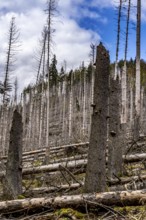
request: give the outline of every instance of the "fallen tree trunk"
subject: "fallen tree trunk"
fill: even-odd
[[[86,143],[78,143],[74,144],[66,145],[55,147],[51,147],[50,150],[54,152],[60,150],[70,148],[86,147],[89,145],[89,142],[84,142]],[[44,148],[42,149],[33,151],[25,152],[24,151],[23,156],[27,156],[35,154],[42,154],[40,153],[45,154],[46,150],[46,148]]]
[[[146,175],[142,175],[138,176],[133,176],[127,177],[116,179],[109,180],[107,181],[109,186],[120,184],[126,184],[130,182],[141,181],[145,181],[146,179]]]
[[[139,154],[127,155],[125,156],[124,154],[123,159],[125,163],[138,162],[144,160],[146,160],[146,153],[142,153],[144,154]]]
[[[142,153],[144,154],[140,154],[128,155],[127,156],[123,155],[123,159],[124,163],[129,163],[138,162],[144,160],[146,160],[146,153]],[[74,156],[57,159],[53,159],[54,156],[51,153],[50,158],[50,163],[56,163],[68,161],[73,160],[80,159],[84,158],[87,159],[87,154],[83,153],[85,154],[74,155]],[[28,157],[23,157],[23,162],[32,162],[36,160],[40,160],[43,161],[45,154],[45,152],[43,156],[43,154],[38,155],[38,156],[36,159],[34,156]],[[63,151],[61,155],[59,151],[56,156],[60,156],[65,154],[64,153]]]
[[[40,173],[43,172],[53,172],[59,170],[60,165],[61,165],[68,168],[68,169],[77,168],[83,167],[86,166],[87,162],[87,160],[85,160],[81,159],[83,160],[74,161],[70,161],[66,163],[67,162],[61,163],[59,163],[47,165],[38,167],[24,169],[23,171],[23,175],[34,174]]]
[[[61,192],[65,190],[73,190],[77,189],[81,187],[83,187],[84,183],[82,181],[80,185],[80,183],[74,183],[70,185],[67,184],[58,186],[42,187],[31,189],[27,190],[29,191],[24,192],[25,196],[29,197],[38,195],[39,194],[43,195],[44,194],[46,193]],[[111,181],[111,186],[109,187],[109,191],[122,191],[141,190],[145,188],[146,184],[146,179],[140,179],[137,178],[133,179],[130,182],[126,183],[121,183],[121,185],[118,185],[112,186],[112,183]],[[115,183],[114,181],[113,183]]]
[[[41,150],[32,151],[32,152],[32,156],[31,153],[31,152],[24,152],[23,155],[23,161],[33,161],[35,158],[35,156],[37,157],[37,156],[39,157],[37,158],[42,160],[45,155],[45,151],[44,151],[45,149]],[[140,162],[138,161],[146,160],[146,153],[141,153],[143,154],[126,155],[123,155],[123,159],[125,163]],[[51,149],[51,155],[49,155],[53,157],[53,154],[57,154],[55,155],[58,156],[64,155],[64,151],[62,149],[60,152],[54,151],[54,148]],[[80,144],[72,145],[71,146],[84,146],[85,144],[88,145],[88,141],[87,143],[82,143],[79,145]],[[1,157],[1,159],[8,159],[6,158],[8,157],[5,156]],[[65,148],[69,147],[70,145],[64,145],[66,146],[62,146]],[[34,156],[33,154],[34,154],[37,153],[39,154],[37,155]],[[60,162],[63,161],[63,157],[62,159],[61,157]],[[83,154],[80,154],[83,155],[86,153],[84,151]],[[27,153],[29,153],[28,156],[27,157]],[[58,161],[56,162],[59,162],[59,158]],[[31,156],[29,156],[30,153]],[[75,155],[78,156],[79,156],[79,155]]]
[[[87,159],[80,159],[82,160],[70,161],[69,161],[61,163],[56,163],[42,166],[36,167],[28,167],[23,169],[22,173],[23,175],[36,174],[43,172],[43,173],[46,172],[52,172],[57,171],[59,170],[59,166],[61,165],[68,168],[68,169],[83,168],[85,169],[87,164]],[[1,178],[5,176],[5,172],[0,172],[0,176]],[[132,177],[127,177],[125,181],[126,181],[126,183],[130,181],[129,179]],[[119,180],[113,180],[115,183],[116,185],[118,181],[119,183]]]
[[[131,155],[133,154],[129,155],[123,155],[123,159],[125,163],[140,162],[138,161],[146,160],[146,153],[141,153],[143,154],[135,154]],[[58,159],[58,163],[60,160],[60,162],[64,159],[64,160],[68,159],[69,161],[69,158],[80,157],[85,156],[85,154],[87,158],[87,154],[86,153],[82,153],[84,154],[77,155],[70,157],[69,157],[65,159],[65,158]],[[45,157],[45,154],[41,153],[43,154],[38,155],[38,158],[39,156],[42,160],[44,154]],[[50,154],[58,154],[58,155],[63,152],[53,152]],[[29,161],[29,158],[27,157],[23,157],[24,162],[25,160],[25,159]],[[31,160],[35,157],[30,157],[30,161]],[[56,161],[55,159],[54,162]]]
[[[37,188],[31,189],[25,192],[24,191],[24,195],[28,197],[28,196],[30,197],[35,195],[48,193],[57,192],[61,192],[65,190],[70,190],[77,189],[83,186],[80,185],[82,184],[76,183],[74,183],[70,185],[67,184],[58,186],[44,187]]]
[[[69,157],[62,158],[58,159],[51,159],[49,163],[50,164],[54,164],[64,162],[75,161],[83,159],[87,160],[87,154],[82,154],[84,155],[77,155]],[[27,160],[28,161],[24,161],[24,163],[29,162],[33,162],[34,161],[34,162],[38,160]],[[38,159],[41,161],[43,161],[44,158],[42,157]]]
[[[82,142],[84,143],[80,143],[65,145],[56,147],[52,147],[50,148],[52,152],[53,151],[57,151],[61,149],[64,149],[72,147],[76,148],[77,147],[88,146],[89,144],[89,142]],[[46,148],[42,148],[44,149],[41,149],[33,151],[28,151],[23,153],[23,156],[27,156],[35,154],[41,154],[42,152],[42,154],[46,152]]]
[[[22,211],[23,209],[28,210],[36,209],[40,208],[45,207],[49,209],[52,208],[73,207],[80,207],[78,206],[85,207],[88,203],[88,208],[91,206],[100,207],[104,207],[104,205],[109,206],[115,206],[113,205],[120,206],[125,206],[142,205],[146,203],[146,191],[144,190],[138,190],[140,191],[135,191],[129,192],[125,191],[119,192],[114,192],[94,193],[86,194],[62,196],[47,198],[37,198],[29,199],[31,198],[20,200],[16,200],[6,201],[0,202],[0,214],[4,213],[16,211]]]
[[[43,172],[43,173],[46,172],[51,172],[58,171],[60,166],[61,165],[68,168],[68,169],[79,168],[85,167],[87,163],[87,160],[79,160],[77,161],[70,161],[66,163],[67,162],[62,163],[58,163],[54,164],[46,165],[38,167],[34,167],[24,168],[22,172],[23,175],[36,174]],[[5,176],[5,172],[1,172],[0,175],[1,178]]]

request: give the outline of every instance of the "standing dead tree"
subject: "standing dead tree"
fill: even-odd
[[[129,26],[131,5],[131,0],[128,0],[127,18],[126,25],[126,33],[125,44],[124,61],[124,65],[122,73],[122,83],[121,81],[122,85],[122,106],[121,119],[121,123],[123,124],[127,123],[127,60],[128,44],[129,30]]]
[[[15,19],[13,16],[10,25],[10,27],[8,35],[9,35],[9,39],[7,53],[6,64],[5,69],[5,73],[3,87],[3,102],[4,104],[7,100],[8,102],[9,95],[8,97],[8,92],[11,91],[12,87],[10,83],[9,82],[9,75],[13,70],[15,61],[14,56],[18,47],[19,32],[17,28],[16,27],[15,23]]]
[[[56,0],[48,0],[47,3],[47,9],[45,10],[48,16],[47,21],[47,44],[47,57],[46,76],[48,77],[47,90],[47,120],[46,137],[46,147],[48,148],[46,152],[46,157],[50,156],[49,155],[49,122],[50,106],[50,75],[49,71],[50,67],[50,61],[51,49],[52,35],[54,32],[55,31],[52,26],[53,26],[53,19],[55,16],[57,9],[57,7]]]
[[[92,43],[90,46],[91,50],[90,56],[91,58],[92,72],[91,88],[91,100],[92,98],[91,103],[93,103],[94,91],[94,81],[95,75],[94,77],[95,73],[95,69],[94,66],[95,60],[95,56],[96,50],[95,52],[96,48],[95,44]]]
[[[18,94],[18,81],[16,76],[14,83],[14,105],[17,105],[17,101],[18,97],[17,98]]]
[[[119,79],[115,80],[112,77],[110,80],[110,86],[109,111],[109,123],[108,150],[108,176],[111,178],[121,175],[122,171],[122,148],[121,131],[120,127],[121,123],[121,113],[121,102],[120,104],[121,96],[121,86],[119,82]]]
[[[94,99],[92,119],[91,130],[89,149],[88,157],[88,161],[85,182],[85,192],[100,192],[105,191],[106,187],[106,156],[105,156],[107,140],[107,128],[108,104],[109,82],[109,63],[110,63],[109,59],[109,55],[104,47],[101,42],[97,48],[96,69],[95,77],[94,92]]]
[[[120,3],[118,9],[118,18],[117,33],[117,37],[116,50],[116,54],[115,69],[115,80],[117,76],[119,71],[118,70],[118,65],[119,51],[120,37],[121,27],[121,23],[122,9],[123,0],[120,0]]]
[[[12,88],[12,86],[10,82],[10,72],[11,74],[14,70],[15,58],[16,53],[18,50],[18,46],[19,32],[15,24],[15,19],[13,16],[10,23],[10,27],[8,33],[8,46],[6,56],[6,62],[4,72],[4,80],[1,84],[0,82],[0,93],[1,93],[3,97],[2,99],[3,105],[1,111],[1,137],[0,141],[2,148],[2,150],[3,154],[4,154],[6,150],[5,147],[6,143],[7,125],[7,113],[8,111],[7,106],[10,100],[10,96],[9,92],[11,92]]]
[[[23,130],[22,117],[18,111],[16,110],[15,110],[13,115],[12,128],[11,126],[10,137],[9,146],[8,157],[6,167],[6,175],[4,183],[4,197],[11,199],[17,198],[18,195],[22,193],[22,134]]]
[[[141,0],[137,0],[137,20],[136,37],[136,73],[135,90],[135,129],[134,136],[135,140],[139,138],[139,134],[140,124],[139,126],[140,120],[140,101],[141,103],[140,98],[140,57],[141,41]]]

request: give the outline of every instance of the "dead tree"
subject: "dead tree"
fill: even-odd
[[[5,73],[3,85],[3,103],[7,102],[8,98],[9,100],[8,92],[11,91],[12,87],[9,81],[9,76],[11,71],[12,72],[14,69],[14,65],[15,61],[14,57],[18,48],[19,31],[18,30],[15,24],[15,19],[13,16],[10,25],[8,36],[8,45],[6,61],[5,69]]]
[[[120,125],[120,119],[121,119],[120,115],[121,111],[120,107],[121,107],[120,103],[121,97],[121,90],[120,86],[119,79],[115,80],[112,78],[110,80],[110,87],[109,114],[109,127],[108,146],[108,175],[110,178],[114,178],[116,176],[120,175],[122,172],[122,146],[123,148],[122,143]]]
[[[122,73],[122,86],[121,84],[122,88],[122,107],[121,118],[121,122],[122,124],[126,124],[127,122],[127,110],[128,112],[127,105],[127,59],[128,45],[129,29],[129,25],[131,5],[131,0],[128,0],[127,18],[126,25],[126,33],[125,44],[124,61],[124,65]]]
[[[49,151],[50,153],[49,146],[49,136],[50,118],[50,58],[51,52],[52,34],[53,34],[55,30],[53,28],[53,18],[55,17],[57,5],[56,0],[48,0],[47,3],[47,9],[45,10],[48,16],[47,19],[47,37],[46,35],[47,40],[46,45],[47,43],[47,58],[46,56],[47,61],[46,66],[46,76],[48,77],[47,82],[47,112],[46,117],[47,121],[46,134],[46,148],[47,146],[46,155],[46,164],[47,162],[47,158],[49,158]]]
[[[33,210],[35,214],[35,210],[40,210],[45,207],[47,209],[53,209],[57,207],[58,208],[73,207],[81,207],[85,208],[85,205],[89,207],[96,208],[103,207],[101,208],[106,208],[109,210],[110,206],[122,206],[120,207],[127,206],[136,206],[145,204],[146,201],[145,190],[138,190],[134,191],[124,191],[97,193],[86,194],[72,195],[59,196],[55,197],[33,198],[29,198],[21,200],[6,201],[0,202],[0,212],[2,213],[6,213],[15,212],[19,213],[20,210],[22,214],[25,211]]]
[[[23,130],[22,117],[18,111],[16,109],[13,114],[13,118],[12,125],[10,133],[9,149],[8,153],[8,157],[6,167],[6,174],[4,182],[4,197],[11,199],[17,198],[18,195],[22,193],[22,134]]]
[[[1,120],[1,126],[2,128],[1,133],[1,137],[0,141],[1,143],[3,155],[5,152],[5,148],[6,142],[5,144],[6,136],[6,125],[7,121],[6,116],[6,112],[8,111],[7,106],[10,100],[10,95],[9,93],[12,89],[12,85],[10,81],[10,73],[12,73],[14,71],[15,57],[18,47],[19,32],[15,24],[15,19],[13,16],[10,23],[10,27],[8,33],[8,44],[6,52],[6,61],[4,71],[4,78],[3,82],[0,83],[0,93],[1,93],[3,97],[3,101]]]
[[[139,126],[140,120],[140,55],[141,39],[141,0],[137,0],[137,21],[136,38],[136,73],[135,90],[135,123],[134,134],[134,138],[135,140],[139,138],[139,134],[140,124]]]
[[[115,80],[118,74],[118,65],[119,51],[120,38],[121,28],[121,22],[122,10],[122,6],[123,2],[122,1],[124,0],[120,0],[119,6],[118,9],[118,17],[117,32],[117,37],[116,50],[116,54],[115,69]]]
[[[85,182],[85,192],[100,192],[105,191],[106,185],[106,158],[105,154],[107,141],[107,123],[108,109],[109,77],[109,63],[110,63],[109,59],[109,55],[104,47],[101,42],[97,48],[96,69],[95,75],[94,94],[94,99],[92,119],[91,130],[89,149],[88,157],[88,161]]]

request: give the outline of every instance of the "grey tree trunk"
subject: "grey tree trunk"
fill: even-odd
[[[135,100],[136,116],[139,117],[140,115],[140,53],[141,37],[141,0],[137,0],[137,23],[136,40],[136,74],[135,89],[136,89],[135,96]]]
[[[121,94],[121,90],[119,80],[115,80],[111,78],[110,81],[110,97],[109,116],[109,135],[108,154],[108,176],[111,178],[118,176],[122,173],[122,144],[120,126],[120,113],[121,113],[120,109],[121,105],[120,106]]]
[[[22,136],[23,130],[22,117],[18,111],[16,109],[13,114],[13,118],[12,125],[10,133],[10,138],[8,156],[6,168],[6,175],[4,183],[4,197],[8,199],[12,199],[17,198],[18,195],[22,193]]]
[[[92,117],[91,131],[89,148],[87,170],[85,180],[85,192],[101,192],[106,190],[106,158],[105,154],[107,141],[107,125],[108,105],[109,83],[109,63],[110,63],[109,59],[109,55],[104,47],[101,42],[100,44],[97,48],[96,69],[95,75],[94,96],[93,112]]]
[[[140,104],[141,100],[140,95],[140,53],[141,37],[141,0],[137,0],[137,22],[136,39],[136,72],[135,89],[135,113],[134,130],[134,140],[137,141],[139,137],[140,123]]]
[[[118,17],[117,32],[117,37],[116,50],[116,54],[115,69],[115,73],[114,78],[116,79],[119,74],[118,60],[119,58],[119,49],[120,41],[121,27],[121,21],[122,11],[122,7],[123,1],[121,0],[120,1],[118,9]]]

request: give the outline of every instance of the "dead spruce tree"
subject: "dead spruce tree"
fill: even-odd
[[[46,58],[46,47],[47,33],[47,29],[45,26],[42,32],[42,36],[40,42],[39,41],[40,45],[39,50],[38,50],[36,58],[37,64],[37,74],[36,85],[38,97],[39,97],[37,101],[35,102],[39,102],[38,105],[38,125],[38,136],[39,140],[38,145],[39,148],[43,147],[44,143],[43,139],[46,139],[44,138],[43,137],[43,117],[44,117],[43,113],[45,98],[45,82]]]
[[[45,10],[48,16],[47,19],[47,43],[46,41],[47,47],[47,57],[46,76],[48,77],[47,90],[47,120],[46,137],[46,145],[47,149],[46,154],[46,158],[48,157],[49,153],[49,122],[50,106],[50,75],[49,71],[50,67],[50,60],[51,50],[52,34],[54,33],[53,24],[53,20],[55,16],[56,12],[57,6],[56,0],[48,0],[47,3],[47,9]]]
[[[120,37],[121,29],[121,23],[122,9],[123,0],[120,0],[119,6],[118,9],[118,17],[117,32],[117,37],[116,50],[116,54],[115,69],[115,80],[116,78],[119,73],[118,66],[119,52]]]
[[[10,23],[10,26],[8,34],[8,45],[6,61],[5,69],[5,73],[3,85],[3,103],[7,102],[9,98],[8,92],[11,91],[12,87],[9,81],[10,73],[14,71],[14,65],[15,61],[14,57],[16,54],[16,50],[17,52],[18,46],[19,32],[15,24],[15,19],[13,16]]]
[[[122,107],[121,118],[121,122],[122,124],[126,124],[127,122],[127,59],[128,45],[129,29],[130,12],[131,8],[131,0],[129,0],[128,3],[127,15],[126,28],[126,32],[125,43],[124,60],[124,66],[122,72],[122,83],[121,81],[122,85]]]
[[[4,155],[6,151],[5,147],[6,143],[6,137],[7,129],[6,131],[7,117],[7,113],[8,109],[7,105],[9,104],[10,98],[10,93],[12,89],[12,86],[10,80],[10,74],[14,71],[15,61],[15,56],[18,49],[19,43],[18,45],[19,36],[19,32],[15,24],[15,19],[16,18],[12,17],[8,33],[8,44],[6,52],[6,61],[4,71],[4,80],[0,85],[0,93],[1,93],[3,97],[2,100],[3,104],[1,112],[1,137],[0,141],[2,148],[2,152]]]
[[[113,178],[118,176],[122,174],[122,142],[120,124],[121,126],[121,102],[120,104],[121,96],[121,83],[120,85],[119,80],[118,76],[116,80],[115,80],[112,78],[110,78],[110,89],[109,108],[109,125],[108,144],[108,177]]]
[[[94,66],[95,60],[96,47],[95,44],[92,43],[90,46],[91,50],[90,54],[91,60],[92,69],[92,73],[91,88],[91,105],[93,103],[94,91],[94,80],[95,70]]]
[[[100,192],[105,191],[106,187],[106,158],[105,154],[107,141],[107,124],[108,108],[108,104],[109,82],[109,66],[110,62],[109,59],[109,55],[104,47],[101,42],[97,48],[96,69],[95,75],[94,94],[94,99],[92,119],[91,130],[89,149],[88,156],[88,161],[85,180],[85,192]]]
[[[136,141],[139,137],[140,123],[140,57],[141,41],[141,0],[137,0],[137,20],[136,37],[136,72],[135,89],[135,117],[134,134],[134,138]]]
[[[8,157],[6,167],[6,174],[4,182],[4,197],[8,199],[8,198],[11,199],[17,198],[18,195],[22,193],[22,134],[23,130],[22,117],[18,111],[16,109],[13,114],[13,118],[12,125],[10,133],[9,149],[8,153]]]

